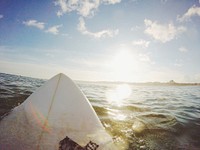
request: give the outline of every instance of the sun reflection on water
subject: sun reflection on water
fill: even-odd
[[[126,99],[130,96],[132,92],[131,87],[127,84],[123,84],[116,86],[114,89],[110,90],[106,93],[106,97],[109,102],[114,103],[120,105],[122,104],[124,99]]]
[[[106,97],[108,102],[115,105],[119,107],[123,105],[125,99],[129,98],[132,92],[131,87],[127,84],[120,84],[122,85],[118,85],[114,88],[108,91],[107,90]],[[116,120],[121,120],[121,121],[126,119],[127,117],[127,116],[118,110],[116,110],[112,108],[108,113],[110,115]]]

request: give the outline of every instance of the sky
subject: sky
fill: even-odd
[[[38,0],[0,0],[0,72],[48,79],[60,72],[64,73],[75,80],[98,81],[115,81],[138,82],[152,82],[156,81],[163,82],[167,82],[171,80],[178,82],[200,82],[200,0],[48,0],[44,1]]]

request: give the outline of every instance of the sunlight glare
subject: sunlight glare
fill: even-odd
[[[128,65],[132,63],[132,59],[131,54],[129,51],[120,51],[120,52],[116,54],[113,61],[113,65],[115,68],[119,68],[123,70],[125,69],[126,71],[126,66],[130,66]]]
[[[117,52],[116,55],[114,55],[112,60],[111,61],[110,65],[111,69],[112,70],[116,81],[130,81],[133,77],[133,73],[131,73],[135,70],[137,70],[137,66],[135,62],[134,56],[131,51],[127,48],[128,49],[124,49]]]
[[[115,102],[119,104],[123,102],[121,101],[129,97],[131,94],[132,93],[131,88],[128,84],[121,84],[123,85],[118,85],[117,87],[107,92],[106,96],[107,100],[111,102]]]

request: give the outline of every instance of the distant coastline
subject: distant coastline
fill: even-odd
[[[176,82],[173,80],[168,81],[170,82],[156,82],[158,81],[152,82],[129,82],[113,81],[77,81],[80,82],[86,82],[97,83],[101,83],[110,84],[108,83],[113,84],[128,84],[142,86],[200,86],[200,83],[182,83]]]

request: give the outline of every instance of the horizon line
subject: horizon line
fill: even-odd
[[[160,81],[147,81],[143,82],[129,81],[115,81],[109,80],[111,81],[107,80],[85,80],[77,79],[73,79],[73,81],[78,82],[89,82],[104,83],[115,83],[120,84],[118,83],[125,84],[149,84],[153,85],[154,83],[154,85],[158,84],[156,85],[160,84],[181,85],[200,85],[200,82],[177,82],[172,79],[173,80],[165,81],[166,82],[162,81],[164,82]],[[19,76],[31,78],[43,80],[48,80],[51,78],[46,78],[32,77],[24,75],[16,74],[12,73],[0,72],[1,74],[5,74]]]

